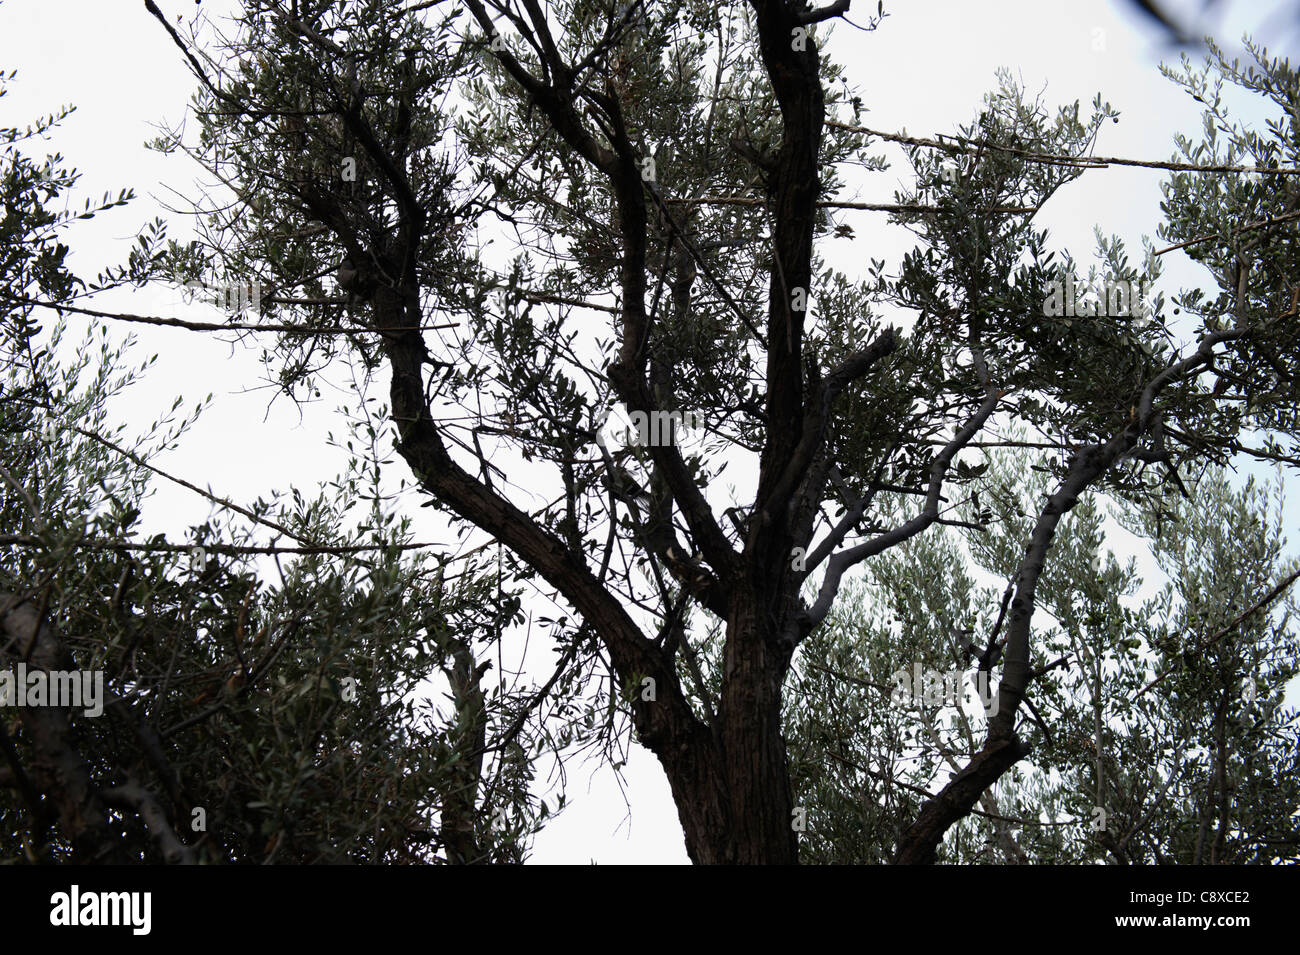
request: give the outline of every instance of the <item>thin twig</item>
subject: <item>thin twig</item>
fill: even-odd
[[[1069,156],[1039,152],[1015,147],[986,143],[985,148],[1018,155],[1031,161],[1047,164],[1076,165],[1091,168],[1104,168],[1108,166],[1125,166],[1166,170],[1211,173],[1251,173],[1289,175],[1300,175],[1300,168],[1217,165],[1203,165],[1170,161],[1158,161],[1096,156]],[[889,141],[926,148],[953,151],[976,152],[981,144],[962,136],[947,136],[952,142],[908,136],[904,134],[884,132],[827,119],[826,126],[869,135]]]
[[[324,554],[342,555],[387,550],[410,550],[447,546],[436,542],[396,544],[322,546],[295,546],[235,545],[209,542],[181,544],[149,544],[124,541],[93,539],[84,539],[76,543],[76,547],[94,550],[110,550],[123,552],[175,553],[188,552],[199,545],[209,552],[234,555],[247,554]],[[47,548],[51,546],[48,542],[32,536],[7,534],[0,536],[0,546],[12,546],[38,548]]]
[[[898,204],[890,203],[873,203],[850,201],[828,201],[816,202],[818,208],[835,208],[871,211],[928,213],[952,211],[944,207],[925,204],[911,203]],[[670,204],[699,205],[722,205],[753,206],[765,204],[766,200],[760,197],[730,196],[705,196],[697,198],[664,198],[664,202]],[[1038,212],[1038,207],[1006,206],[997,206],[976,211],[997,214],[1032,214]]]
[[[195,331],[244,331],[277,332],[308,336],[349,335],[361,332],[373,332],[390,335],[398,332],[438,330],[458,327],[459,323],[448,323],[414,326],[396,326],[383,328],[361,325],[348,327],[334,326],[311,326],[286,324],[217,323],[107,312],[79,307],[62,303],[46,302],[5,295],[5,299],[23,304],[44,307],[112,320],[178,328]]]

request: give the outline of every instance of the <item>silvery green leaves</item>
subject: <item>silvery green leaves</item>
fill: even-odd
[[[1293,711],[1283,704],[1284,687],[1299,671],[1294,639],[1295,599],[1283,585],[1297,571],[1295,560],[1285,558],[1281,483],[1229,482],[1218,473],[1200,484],[1195,502],[1173,497],[1165,507],[1124,515],[1125,526],[1149,536],[1154,556],[1169,581],[1152,599],[1164,617],[1142,633],[1154,653],[1147,661],[1140,701],[1152,718],[1182,729],[1163,755],[1172,764],[1175,750],[1185,754],[1186,766],[1170,786],[1175,805],[1201,799],[1193,827],[1162,817],[1155,839],[1172,841],[1179,858],[1201,862],[1261,861],[1286,851],[1268,842],[1266,815],[1298,797],[1288,772],[1298,757]]]
[[[1023,732],[1032,734],[1036,754],[1002,780],[978,808],[1003,818],[971,817],[947,835],[941,857],[952,862],[1097,861],[1119,858],[1134,862],[1255,861],[1286,858],[1291,850],[1269,841],[1268,833],[1300,797],[1290,775],[1300,751],[1291,710],[1281,703],[1286,684],[1297,672],[1293,598],[1282,597],[1237,621],[1297,569],[1281,556],[1281,501],[1255,489],[1235,490],[1215,471],[1197,484],[1194,501],[1172,498],[1141,509],[1096,497],[1079,503],[1058,532],[1053,561],[1040,586],[1033,666],[1040,672]],[[1017,569],[1034,504],[1049,478],[1023,469],[1024,451],[993,454],[981,505],[993,512],[987,533],[960,538],[948,530],[867,565],[867,585],[852,591],[826,633],[809,639],[799,666],[801,697],[787,706],[799,806],[814,820],[801,846],[806,862],[867,862],[881,859],[868,837],[908,814],[909,791],[884,797],[885,778],[926,789],[980,744],[959,717],[963,672],[977,667],[992,638],[993,675],[998,674],[996,622],[1003,584]],[[1115,520],[1139,537],[1136,560],[1116,559],[1108,546]],[[1157,586],[1141,588],[1137,571],[1154,556],[1163,574],[1146,575]],[[877,731],[866,738],[854,728],[868,721]],[[957,511],[966,517],[979,506],[972,499]],[[1220,764],[1231,796],[1222,803]]]
[[[86,199],[79,213],[66,194],[75,187],[80,175],[63,166],[64,158],[56,153],[39,160],[28,153],[72,111],[70,106],[23,128],[0,128],[0,198],[6,213],[0,223],[0,241],[6,250],[0,265],[0,365],[30,365],[34,374],[42,353],[30,345],[41,330],[30,305],[23,303],[30,300],[67,301],[85,283],[64,264],[70,248],[63,242],[65,227],[76,218],[91,218],[98,213],[126,203],[132,195],[124,189],[115,201],[106,193],[97,205]],[[0,75],[0,92],[11,94],[12,73]]]
[[[82,806],[83,829],[61,823],[47,839],[13,789],[0,787],[0,805],[14,822],[0,837],[0,858],[78,862],[82,853],[134,862],[169,859],[165,832],[204,862],[444,862],[456,851],[468,861],[518,862],[545,813],[529,790],[531,771],[515,750],[546,746],[545,717],[521,726],[499,755],[477,752],[511,729],[534,688],[506,685],[500,696],[474,695],[485,672],[477,658],[519,609],[499,577],[470,564],[443,578],[431,557],[398,549],[410,540],[410,527],[372,496],[366,531],[354,530],[346,515],[365,512],[371,461],[363,454],[318,498],[298,492],[254,503],[240,519],[226,509],[188,534],[146,536],[137,530],[159,444],[181,438],[191,421],[164,415],[151,442],[134,442],[114,433],[105,405],[134,371],[110,350],[98,374],[48,358],[45,368],[60,414],[42,419],[17,402],[0,401],[0,428],[31,438],[14,444],[4,466],[22,487],[40,478],[41,540],[7,553],[4,585],[45,580],[51,602],[47,618],[77,666],[102,675],[104,709],[62,741],[84,755],[89,786],[110,795],[127,771],[160,808],[146,829],[131,808],[97,820],[94,806]],[[322,552],[261,558],[240,550],[265,521],[279,528],[279,540],[320,545]],[[13,485],[0,480],[0,515],[10,527],[28,505]],[[419,705],[419,687],[440,680],[458,703],[444,707]],[[492,831],[479,799],[463,800],[470,782],[510,824]],[[96,444],[77,450],[72,443],[92,440],[79,433],[113,434],[136,459]],[[20,763],[35,773],[33,737],[23,730],[12,733]],[[5,391],[21,380],[22,366],[11,366]],[[0,671],[8,672],[11,658],[0,651]],[[374,447],[354,432],[354,448]]]
[[[1080,438],[1096,433],[1082,406],[1093,400],[1105,406],[1114,400],[1103,392],[1116,388],[1117,367],[1136,377],[1146,356],[1138,345],[1122,342],[1119,335],[1133,332],[1143,317],[1131,297],[1122,303],[1123,327],[1080,327],[1075,318],[1044,314],[1055,282],[1073,266],[1056,260],[1045,232],[1032,228],[1031,213],[1083,170],[1067,163],[1034,161],[1031,157],[1084,155],[1112,109],[1098,99],[1089,116],[1082,116],[1077,103],[1052,113],[1040,102],[1031,101],[1005,72],[975,121],[959,126],[955,136],[939,138],[944,148],[905,147],[916,174],[916,189],[898,193],[898,202],[918,204],[893,216],[917,234],[919,246],[905,255],[894,278],[872,270],[868,293],[883,304],[903,305],[915,319],[896,360],[897,373],[881,383],[872,405],[880,409],[897,407],[895,427],[922,428],[933,434],[949,434],[970,416],[942,414],[939,407],[968,407],[995,387],[1007,393],[1001,412],[1057,434],[1076,432]],[[894,465],[895,484],[922,485],[928,465],[922,454]],[[935,383],[951,405],[933,403]],[[1115,280],[1128,282],[1132,274],[1115,272]]]
[[[268,17],[250,11],[238,18],[200,93],[198,142],[186,145],[219,183],[233,194],[237,212],[200,218],[206,269],[186,273],[186,280],[207,280],[228,310],[243,310],[262,322],[307,327],[372,324],[370,310],[377,294],[407,295],[415,270],[435,281],[468,268],[448,206],[454,199],[448,187],[459,173],[443,139],[451,118],[433,104],[445,96],[452,79],[465,73],[470,52],[418,18],[394,9],[332,5],[312,13],[313,24],[303,31],[287,25],[287,11]],[[341,352],[357,356],[367,375],[378,366],[383,345],[376,335],[284,336],[268,356],[267,376],[294,398],[313,397],[319,390],[317,379]],[[341,290],[332,279],[336,265],[349,255],[369,280],[358,290]],[[396,245],[412,236],[396,226],[398,216],[414,213],[432,227],[408,253]],[[406,324],[421,325],[416,309]]]
[[[1182,157],[1195,157],[1195,162],[1240,166],[1256,170],[1199,176],[1174,172],[1163,187],[1170,216],[1159,237],[1208,270],[1213,279],[1209,290],[1185,289],[1174,302],[1206,331],[1254,328],[1249,346],[1231,350],[1215,365],[1216,373],[1201,380],[1197,395],[1231,396],[1203,414],[1196,427],[1206,440],[1232,441],[1239,427],[1257,428],[1266,433],[1291,435],[1289,446],[1295,447],[1292,413],[1287,409],[1296,396],[1297,309],[1300,287],[1292,271],[1300,241],[1300,177],[1293,172],[1300,164],[1294,94],[1297,72],[1285,61],[1268,57],[1256,44],[1247,42],[1248,62],[1229,61],[1213,43],[1203,66],[1195,69],[1185,56],[1180,68],[1165,67],[1162,71],[1205,106],[1202,138],[1181,137],[1176,141]],[[1255,130],[1231,116],[1222,89],[1228,84],[1262,95],[1276,115]]]
[[[882,856],[913,815],[899,859],[926,862],[971,800],[926,799],[965,765],[973,767],[995,856],[1019,860],[1025,840],[1050,859],[1074,850],[1128,853],[1120,832],[1112,846],[1080,841],[1093,808],[1106,810],[1106,834],[1125,821],[1124,781],[1109,761],[1125,737],[1106,680],[1134,681],[1150,654],[1126,561],[1108,559],[1089,496],[1104,474],[1139,501],[1188,492],[1178,475],[1198,411],[1190,383],[1215,356],[1169,369],[1168,317],[1141,309],[1158,274],[1156,250],[1131,263],[1116,242],[1101,242],[1095,267],[1055,250],[1031,218],[1056,190],[1101,161],[1087,159],[1110,108],[1048,110],[1005,78],[977,119],[943,140],[879,135],[914,147],[915,192],[890,205],[839,202],[837,163],[856,158],[873,133],[827,118],[857,101],[808,28],[843,11],[763,0],[733,8],[692,0],[650,7],[582,1],[512,8],[465,0],[464,84],[408,83],[374,18],[406,16],[370,5],[353,25],[334,7],[319,29],[261,43],[296,95],[269,101],[277,138],[301,144],[316,161],[250,181],[283,157],[250,141],[239,192],[250,216],[293,249],[254,251],[275,281],[316,294],[315,277],[334,273],[350,321],[364,309],[387,324],[379,358],[389,364],[396,449],[431,499],[493,539],[501,565],[529,573],[566,614],[537,619],[555,638],[555,676],[538,698],[514,697],[516,720],[549,701],[552,686],[589,691],[608,708],[598,726],[568,718],[553,738],[558,747],[616,740],[629,719],[672,777],[690,853],[700,861],[792,861],[802,834],[820,852]],[[806,709],[782,694],[798,645],[824,621],[848,572],[866,562],[875,603],[864,652],[844,639],[797,673],[801,681],[837,680],[867,694],[850,705]],[[864,281],[828,268],[819,243],[864,238],[868,226],[838,221],[838,208],[891,212],[922,239],[893,275],[873,260]],[[474,642],[438,639],[459,739],[484,732]],[[444,308],[463,324],[438,342],[450,373],[426,377],[415,330],[395,328]],[[1052,752],[1074,774],[1067,790],[1036,771],[993,791],[1026,740]],[[975,672],[981,711],[927,703],[924,674]],[[777,720],[784,699],[809,748],[794,759],[811,796],[791,802]],[[918,712],[870,698],[895,672],[922,666]],[[468,779],[446,790],[456,840],[473,833],[472,809],[494,816],[499,801],[455,802]],[[866,726],[881,733],[866,752],[823,743]],[[427,112],[441,135],[409,150],[414,113]],[[1009,473],[996,471],[989,452],[1008,443],[1028,453]],[[433,191],[421,165],[446,146],[446,173]],[[717,477],[745,460],[748,501]],[[348,665],[361,704],[377,691],[373,677]],[[847,808],[879,782],[892,804]],[[1044,309],[1057,276],[1072,276],[1058,308]],[[608,438],[608,408],[629,418],[625,433]],[[688,408],[708,425],[678,441]],[[1075,295],[1074,277],[1096,270],[1095,291]],[[474,749],[520,758],[506,738]],[[580,638],[565,621],[575,612],[595,631]],[[808,809],[805,833],[789,827],[793,808]],[[514,626],[522,608],[500,599],[500,613]],[[355,181],[339,176],[341,158],[356,157]],[[402,106],[416,90],[428,93],[421,111]],[[1176,754],[1144,764],[1180,771]]]

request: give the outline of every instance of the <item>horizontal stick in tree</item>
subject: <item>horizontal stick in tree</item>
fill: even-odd
[[[460,323],[449,323],[414,326],[397,326],[382,329],[377,327],[360,325],[351,327],[331,326],[310,326],[286,324],[216,323],[100,311],[59,303],[5,296],[7,300],[21,304],[43,307],[106,319],[168,327],[176,327],[194,331],[210,331],[214,332],[237,331],[277,332],[310,336],[346,335],[364,332],[391,334],[398,332],[448,329],[458,327]]]
[[[949,212],[954,210],[932,205],[911,203],[898,204],[888,203],[873,203],[850,201],[819,201],[815,204],[820,208],[835,208],[866,211],[928,213]],[[764,204],[768,200],[758,197],[730,196],[706,196],[697,198],[665,198],[665,202],[669,204],[755,206]],[[996,206],[975,211],[994,214],[1035,214],[1039,207]]]
[[[952,142],[908,136],[900,133],[891,133],[829,120],[827,126],[904,144],[950,152],[957,151],[973,153],[983,148],[1014,154],[1036,163],[1081,166],[1092,168],[1105,168],[1109,166],[1122,166],[1205,173],[1250,173],[1288,175],[1300,175],[1300,168],[1224,165],[1205,165],[1188,163],[1095,156],[1067,156],[1044,153],[986,142],[973,141],[965,137],[949,136]]]
[[[447,546],[436,542],[378,545],[290,546],[258,545],[237,545],[207,542],[183,544],[159,543],[155,544],[90,538],[78,541],[75,546],[83,549],[160,553],[187,553],[198,547],[216,553],[235,555],[242,554],[325,554],[342,555],[395,549],[403,551]],[[28,535],[0,534],[0,546],[35,548],[49,548],[49,542]]]

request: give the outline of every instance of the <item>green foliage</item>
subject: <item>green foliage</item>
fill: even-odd
[[[158,148],[191,151],[235,196],[237,213],[213,215],[198,246],[170,246],[161,259],[187,275],[212,267],[268,286],[261,317],[319,327],[385,317],[386,335],[286,336],[265,356],[269,377],[295,398],[345,348],[367,375],[393,357],[394,391],[419,408],[400,420],[403,456],[459,517],[505,539],[530,542],[499,565],[526,578],[538,570],[577,607],[632,608],[680,677],[687,708],[710,720],[718,700],[762,700],[774,719],[787,657],[812,615],[780,551],[829,531],[837,544],[899,532],[869,560],[864,584],[805,646],[783,701],[797,805],[809,810],[803,854],[814,861],[885,861],[926,797],[981,749],[982,719],[889,700],[891,673],[911,664],[944,672],[978,657],[997,674],[1005,609],[1019,581],[1035,671],[1019,729],[1038,754],[982,796],[977,813],[951,829],[945,857],[963,860],[1255,860],[1291,858],[1293,789],[1252,790],[1295,762],[1291,715],[1228,699],[1247,674],[1271,701],[1294,671],[1287,621],[1232,615],[1285,572],[1275,540],[1240,554],[1169,491],[1193,484],[1198,508],[1230,511],[1238,535],[1263,505],[1213,472],[1256,436],[1261,456],[1296,464],[1297,373],[1294,178],[1197,171],[1168,178],[1162,235],[1207,265],[1210,289],[1151,296],[1148,314],[1053,315],[1045,304],[1057,282],[1154,284],[1163,261],[1150,241],[1137,253],[1099,230],[1091,262],[1054,247],[1031,215],[1096,162],[1088,158],[1114,110],[1100,98],[1051,110],[1003,73],[980,113],[945,143],[909,141],[912,180],[891,214],[919,240],[892,275],[873,259],[860,277],[833,272],[815,250],[854,232],[829,209],[847,162],[882,171],[866,130],[831,121],[817,144],[788,141],[791,86],[770,75],[773,42],[750,9],[682,0],[646,7],[566,0],[498,21],[494,38],[461,9],[420,16],[391,4],[337,0],[309,8],[305,24],[250,3],[216,54],[197,102],[198,142],[165,136]],[[1203,141],[1178,140],[1185,160],[1296,165],[1297,73],[1259,51],[1256,70],[1222,62],[1172,76],[1208,107]],[[568,635],[559,619],[558,744],[611,743],[622,731],[617,704],[635,701],[647,647],[624,632]],[[594,423],[614,401],[613,372],[637,377],[636,400],[699,413],[709,433],[667,463],[637,447],[596,447]],[[1173,588],[1141,599],[1135,569],[1095,562],[1105,519],[1098,499],[1060,491],[1067,477],[1103,493],[1151,544]],[[340,613],[325,622],[321,657],[352,669],[298,668],[318,717],[317,690],[367,665],[342,649],[376,645],[364,628],[332,642],[352,614],[373,617],[363,584],[342,576]],[[693,508],[730,463],[755,457],[772,497],[713,533]],[[447,311],[460,319],[427,383],[390,323]],[[837,64],[807,57],[806,105],[856,122],[862,106]],[[1268,97],[1281,111],[1264,136],[1232,124],[1209,74]],[[665,767],[694,746],[694,768],[716,759],[690,718],[654,725]],[[507,507],[512,464],[549,465],[540,508]],[[451,743],[427,780],[450,803],[477,772]],[[469,688],[480,665],[472,647],[432,638],[450,685]],[[249,604],[256,621],[291,620],[304,604],[286,581]],[[995,460],[952,436],[979,427],[987,441],[1029,436],[1023,457]],[[297,500],[276,518],[338,537],[329,507]],[[816,182],[784,183],[781,156],[816,147]],[[783,242],[815,277],[813,289],[790,289],[773,250]],[[524,780],[546,728],[531,743],[499,750],[496,765]],[[457,739],[476,737],[482,703],[463,692],[455,704]],[[518,602],[503,595],[479,625],[494,633],[523,615]],[[857,374],[844,371],[893,325],[893,351]],[[598,683],[593,639],[622,652],[621,671]],[[1037,527],[1051,540],[1041,580],[1024,544]],[[374,606],[414,624],[428,615],[388,595]],[[743,762],[729,752],[717,778],[744,794]],[[276,803],[300,812],[298,781],[275,778]],[[1194,629],[1211,642],[1188,658],[1170,634]],[[813,301],[799,341],[791,334],[795,292]],[[248,591],[243,580],[219,602],[228,623]],[[730,858],[732,833],[693,834]],[[559,577],[581,564],[595,579],[567,589]],[[644,340],[619,341],[646,311]],[[786,481],[779,447],[804,466]]]
[[[125,367],[126,342],[115,345],[102,327],[68,352],[63,318],[49,326],[41,348],[28,299],[63,302],[85,285],[65,268],[61,231],[71,218],[45,208],[77,181],[54,157],[37,167],[13,144],[49,129],[54,116],[23,132],[4,130],[0,243],[0,431],[4,448],[0,479],[0,590],[35,607],[74,667],[104,674],[106,709],[100,717],[72,714],[71,735],[56,742],[84,758],[89,785],[104,794],[131,782],[154,794],[170,828],[206,862],[519,862],[525,857],[533,834],[565,801],[548,806],[533,793],[533,761],[552,741],[530,721],[532,694],[512,685],[483,683],[491,664],[477,661],[519,617],[519,598],[499,568],[489,574],[479,558],[455,562],[410,548],[411,528],[380,492],[378,436],[362,417],[352,431],[358,448],[344,474],[310,497],[295,489],[257,502],[240,517],[217,498],[213,516],[199,526],[164,534],[144,531],[155,458],[177,445],[201,410],[179,418],[180,400],[135,438],[110,420],[108,402],[144,375],[157,357]],[[0,861],[89,861],[77,849],[79,833],[53,826],[48,808],[64,792],[45,772],[46,756],[18,708],[0,710],[6,786],[0,786]],[[112,811],[94,858],[154,862],[164,858],[158,839],[135,813]],[[131,265],[93,286],[153,274],[166,229],[154,228],[133,249]],[[251,549],[259,526],[281,545],[310,545],[308,553],[260,556]],[[552,706],[571,717],[572,691],[561,686]],[[29,779],[43,796],[32,804],[15,779]],[[0,667],[12,668],[19,648],[0,646]],[[207,552],[200,564],[190,558],[196,544]]]
[[[977,808],[944,842],[943,859],[963,863],[1261,863],[1297,861],[1299,715],[1281,700],[1300,663],[1294,598],[1256,607],[1298,568],[1283,556],[1280,485],[1272,503],[1250,480],[1235,489],[1224,472],[1209,472],[1187,500],[1174,494],[1143,510],[1113,499],[1111,513],[1149,552],[1159,572],[1145,587],[1136,562],[1121,566],[1103,547],[1107,522],[1098,497],[1083,501],[1058,531],[1051,570],[1043,580],[1033,642],[1038,679],[1022,730],[1035,746],[1031,756],[984,796]],[[919,538],[878,561],[801,654],[786,715],[797,804],[808,808],[809,828],[800,850],[804,862],[881,863],[927,793],[979,751],[980,708],[969,691],[964,710],[893,701],[890,674],[913,667],[971,672],[977,664],[961,648],[965,632],[981,653],[998,617],[1001,585],[1018,565],[1029,509],[1047,482],[1041,474],[1024,481],[1024,454],[1007,452],[994,459],[991,529],[963,542],[955,531]]]
[[[3,588],[32,594],[79,668],[104,671],[108,698],[122,700],[98,718],[75,718],[79,748],[91,762],[95,782],[108,787],[131,777],[164,794],[179,832],[211,862],[408,862],[441,859],[445,844],[438,825],[443,803],[469,785],[478,861],[520,861],[542,817],[530,790],[532,766],[510,754],[532,744],[527,730],[504,756],[487,761],[483,779],[460,768],[513,718],[520,700],[463,693],[449,709],[428,696],[456,667],[456,657],[496,639],[518,602],[471,564],[446,583],[440,560],[399,547],[410,540],[409,525],[375,503],[363,530],[345,531],[345,513],[367,500],[360,461],[332,487],[309,499],[294,490],[284,501],[257,502],[256,516],[320,547],[371,547],[364,555],[305,554],[268,561],[229,548],[251,541],[250,530],[222,513],[181,535],[140,534],[151,473],[86,435],[110,433],[104,404],[148,367],[116,374],[122,351],[103,346],[87,382],[92,356],[83,345],[77,364],[62,370],[47,358],[46,375],[57,375],[58,415],[52,430],[16,402],[0,402],[0,428],[15,437],[5,458],[9,478],[0,497],[0,526],[23,529],[29,546],[9,550],[3,564]],[[24,843],[31,817],[6,789],[0,825],[6,858],[67,858],[67,843],[56,833],[46,847]],[[189,423],[168,417],[152,425],[153,442],[129,448],[144,463],[175,444]],[[159,857],[137,819],[116,819],[127,857],[157,862]],[[4,716],[22,757],[29,753],[13,709]],[[189,543],[206,546],[206,567],[191,566]],[[489,822],[499,806],[509,828],[493,833]],[[206,814],[206,830],[190,832],[198,807]],[[125,545],[96,547],[86,542],[119,542]],[[6,394],[18,377],[11,368]]]

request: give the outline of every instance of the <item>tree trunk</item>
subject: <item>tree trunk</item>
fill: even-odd
[[[791,657],[761,622],[754,602],[746,601],[732,613],[727,632],[722,691],[714,741],[701,740],[693,751],[711,754],[696,783],[685,785],[681,768],[660,755],[671,782],[691,861],[702,864],[798,864],[798,845],[785,745],[781,730],[781,685]]]
[[[939,846],[948,828],[968,814],[983,792],[1028,751],[1014,734],[1010,739],[995,740],[987,744],[965,769],[951,780],[940,793],[924,804],[916,820],[902,835],[896,860],[896,864],[934,864]]]
[[[441,825],[447,860],[451,864],[468,864],[483,861],[483,847],[479,840],[475,824],[478,813],[478,801],[487,731],[487,720],[484,694],[479,682],[481,672],[466,641],[452,635],[443,637],[452,655],[453,663],[448,672],[456,716],[451,740],[454,753],[461,757],[456,770],[451,773],[447,787],[442,794]],[[496,824],[494,811],[491,825]]]

